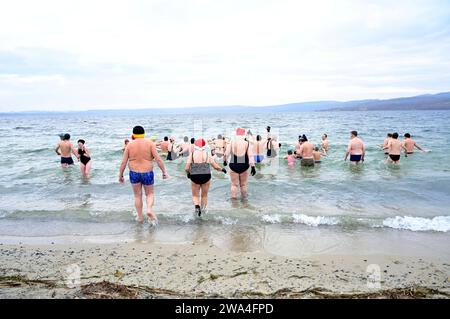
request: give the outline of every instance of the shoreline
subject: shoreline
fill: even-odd
[[[377,255],[364,256],[358,255],[323,255],[300,258],[291,258],[273,255],[264,251],[246,252],[227,251],[207,243],[178,244],[140,243],[108,244],[0,245],[2,264],[0,268],[0,298],[7,298],[430,298],[450,298],[450,262],[446,259]],[[380,271],[373,277],[367,272],[368,268]]]

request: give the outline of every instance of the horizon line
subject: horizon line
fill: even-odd
[[[187,109],[210,108],[222,108],[226,107],[233,108],[237,108],[241,107],[248,108],[264,108],[284,106],[295,104],[322,103],[346,103],[351,102],[374,101],[386,101],[407,98],[412,98],[424,96],[431,96],[450,93],[450,91],[442,91],[444,92],[432,93],[425,93],[417,95],[405,96],[400,96],[392,98],[382,99],[372,98],[349,100],[315,100],[277,104],[267,105],[217,105],[213,106],[209,105],[199,106],[185,106],[163,107],[152,107],[148,106],[142,107],[125,108],[121,107],[104,109],[100,108],[92,108],[76,110],[72,110],[70,109],[61,111],[51,110],[46,110],[42,109],[40,110],[6,111],[1,111],[0,114],[8,114],[31,113],[70,113],[85,112],[108,111],[131,111],[154,110],[166,110]]]

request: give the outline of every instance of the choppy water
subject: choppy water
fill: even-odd
[[[210,241],[221,247],[240,250],[263,249],[284,255],[304,255],[320,253],[342,253],[358,251],[362,253],[413,253],[418,250],[446,257],[450,257],[450,164],[448,160],[450,137],[450,111],[403,112],[340,112],[210,115],[160,115],[144,117],[69,115],[14,115],[0,117],[0,237],[3,242],[93,241],[98,242],[125,241],[152,241],[177,242]],[[249,181],[249,201],[230,201],[228,176],[213,173],[213,183],[210,191],[208,212],[201,221],[194,218],[190,192],[190,183],[184,173],[184,163],[179,160],[166,164],[171,178],[163,181],[156,167],[155,209],[160,221],[158,229],[150,231],[134,224],[132,193],[130,184],[120,185],[117,181],[123,139],[129,137],[131,129],[136,124],[144,125],[148,134],[176,136],[179,141],[184,135],[212,137],[240,126],[250,128],[253,134],[264,133],[265,125],[270,125],[282,144],[281,156],[294,147],[298,134],[306,134],[314,143],[319,143],[321,134],[327,131],[330,141],[330,154],[319,167],[311,169],[291,168],[281,159],[269,167],[265,167]],[[59,138],[56,134],[69,132],[74,140],[85,138],[93,156],[93,168],[90,180],[83,180],[77,166],[64,172],[59,166],[59,159],[53,150]],[[432,152],[416,154],[402,161],[400,167],[389,167],[384,162],[384,154],[377,148],[388,131],[410,132],[418,142]],[[343,159],[349,133],[353,129],[358,130],[367,147],[366,161],[360,168],[352,169]]]

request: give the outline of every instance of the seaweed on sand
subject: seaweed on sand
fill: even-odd
[[[29,279],[24,276],[20,275],[12,275],[8,276],[0,276],[0,287],[16,287],[28,285],[32,285],[41,284],[50,287],[56,287],[56,283],[53,281],[49,280],[33,279]]]
[[[271,293],[266,293],[255,291],[236,291],[232,297],[271,298],[314,298],[347,299],[408,299],[431,298],[450,298],[450,293],[446,290],[442,290],[420,286],[412,286],[408,287],[396,288],[375,291],[371,292],[351,292],[341,293],[318,287],[312,287],[300,291],[287,288],[281,289]],[[107,281],[99,281],[80,286],[76,292],[75,297],[82,298],[105,299],[125,299],[166,297],[181,298],[185,297],[194,298],[223,298],[227,296],[220,296],[216,294],[210,295],[204,292],[179,292],[165,289],[142,286],[130,286],[114,283]],[[68,291],[73,291],[62,284],[58,284],[57,281],[38,279],[30,279],[21,275],[13,275],[9,276],[0,276],[0,288],[25,288],[33,286],[43,286],[49,288],[67,288]]]
[[[92,283],[81,286],[80,292],[85,296],[90,298],[99,299],[133,299],[137,298],[139,293],[137,289],[123,285],[118,284],[105,281],[100,281],[102,282]]]

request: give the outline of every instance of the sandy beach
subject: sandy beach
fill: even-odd
[[[197,244],[122,243],[105,245],[91,244],[58,244],[38,246],[32,245],[0,245],[1,266],[0,271],[0,298],[431,298],[450,298],[450,263],[446,260],[424,259],[417,257],[393,256],[319,256],[308,258],[289,258],[271,255],[265,252],[240,252],[226,251],[209,244]],[[379,286],[374,286],[367,271],[369,264],[379,268]]]

